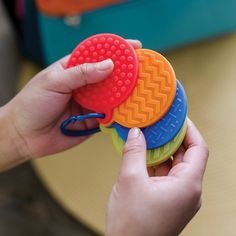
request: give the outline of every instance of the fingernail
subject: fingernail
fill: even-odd
[[[139,47],[142,48],[142,44],[141,41],[137,40],[134,40],[138,45],[139,43]]]
[[[129,136],[132,138],[138,138],[140,134],[140,129],[138,128],[132,128],[129,133]]]
[[[113,67],[113,63],[111,59],[109,59],[96,63],[96,68],[101,71],[104,71],[112,68]]]
[[[129,39],[129,41],[131,41],[139,45],[140,48],[142,48],[142,44],[141,41],[140,41],[136,39]]]

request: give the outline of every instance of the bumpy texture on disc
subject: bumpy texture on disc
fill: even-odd
[[[87,85],[74,91],[73,96],[75,100],[84,107],[99,113],[105,113],[106,117],[104,120],[100,120],[101,123],[106,123],[110,121],[113,109],[118,106],[127,99],[136,85],[138,70],[138,60],[134,49],[131,44],[119,36],[111,34],[100,34],[89,37],[78,45],[73,52],[68,62],[68,68],[85,63],[89,63],[98,62],[110,58],[114,64],[114,69],[112,74],[102,82],[94,84]]]

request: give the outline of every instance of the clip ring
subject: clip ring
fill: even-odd
[[[62,133],[67,136],[84,136],[91,135],[95,133],[100,132],[100,127],[88,130],[77,130],[67,129],[67,126],[71,124],[73,124],[78,121],[83,121],[87,119],[91,119],[98,118],[103,119],[105,118],[105,114],[93,113],[88,113],[90,114],[76,116],[72,116],[68,119],[64,121],[63,122],[60,127]]]

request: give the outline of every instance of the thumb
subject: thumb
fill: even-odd
[[[146,144],[144,136],[139,128],[132,128],[129,132],[127,141],[124,149],[121,167],[120,173],[120,177],[126,177],[130,178],[142,176],[142,178],[148,176],[146,165]]]
[[[111,59],[108,59],[103,61],[95,63],[87,63],[83,64],[73,67],[57,72],[52,72],[51,77],[51,81],[53,81],[54,90],[58,90],[58,91],[66,93],[70,93],[71,91],[88,84],[91,84],[99,82],[105,79],[112,72],[114,65]]]

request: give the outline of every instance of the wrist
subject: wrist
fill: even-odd
[[[0,171],[3,171],[9,169],[30,159],[30,156],[23,138],[22,138],[14,124],[14,120],[11,113],[8,109],[7,105],[3,107],[0,107],[0,125],[1,129],[0,136]]]

